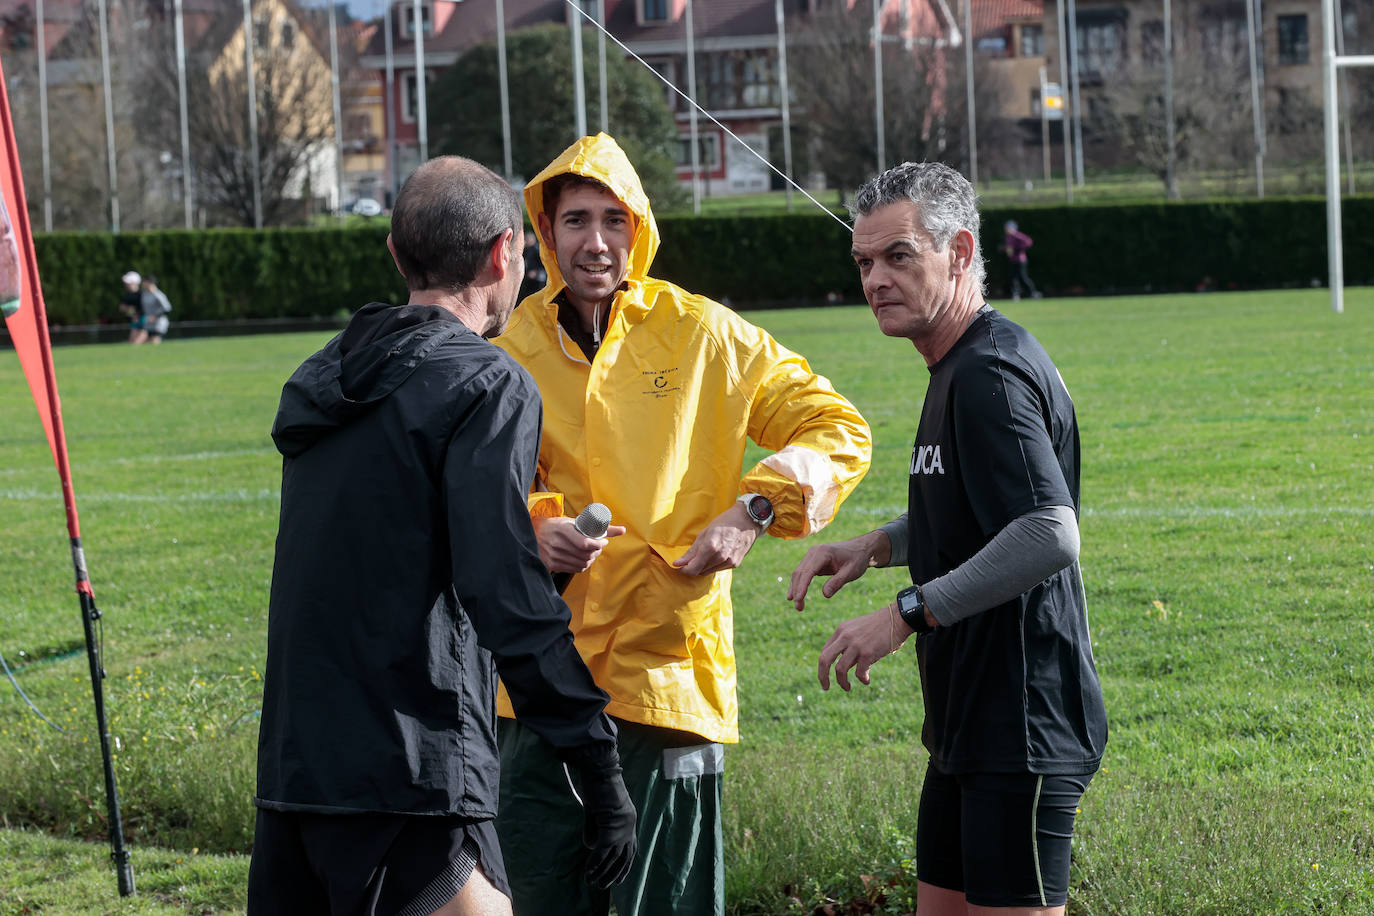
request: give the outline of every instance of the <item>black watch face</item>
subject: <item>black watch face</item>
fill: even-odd
[[[770,518],[773,513],[773,508],[770,501],[765,497],[761,495],[755,495],[748,502],[747,507],[750,514],[755,520],[761,524]]]

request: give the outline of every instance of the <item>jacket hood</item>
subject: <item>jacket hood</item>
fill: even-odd
[[[615,140],[604,132],[578,140],[566,149],[538,175],[527,184],[524,190],[525,203],[533,226],[538,230],[540,214],[544,213],[543,184],[558,175],[573,173],[603,182],[637,218],[636,234],[629,256],[627,280],[644,281],[660,244],[659,232],[647,197],[638,176],[625,153]],[[541,244],[541,260],[549,276],[545,293],[550,298],[565,286],[555,254],[549,247]]]
[[[271,435],[278,449],[286,458],[299,455],[335,430],[348,425],[392,394],[442,342],[468,330],[457,317],[440,307],[423,305],[394,306],[383,303],[371,303],[354,314],[346,328],[322,349],[304,362],[285,384]]]

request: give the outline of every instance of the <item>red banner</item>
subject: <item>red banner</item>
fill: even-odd
[[[60,407],[40,282],[3,69],[0,64],[0,194],[0,308],[45,430],[53,458],[61,478],[69,532],[73,538],[80,538],[63,431]]]

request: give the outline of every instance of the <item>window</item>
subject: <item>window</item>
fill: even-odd
[[[1021,30],[1021,40],[1020,57],[1035,57],[1044,55],[1043,32],[1043,27],[1039,25],[1022,25]]]
[[[398,24],[400,37],[404,39],[410,39],[414,37],[414,4],[405,0],[398,4]],[[432,7],[428,2],[420,5],[420,20],[425,38],[434,35]]]
[[[1236,61],[1248,57],[1248,44],[1247,23],[1242,12],[1240,16],[1204,16],[1202,27],[1202,41],[1203,51],[1209,60]]]
[[[404,74],[402,85],[401,116],[404,123],[415,123],[419,109],[418,94],[418,83],[414,71]],[[433,81],[433,71],[426,70],[427,84]]]
[[[985,36],[981,37],[976,40],[975,49],[980,53],[999,56],[1004,56],[1007,48],[1007,39],[1003,36]]]
[[[641,0],[642,22],[664,22],[668,20],[668,0]]]
[[[1081,16],[1077,26],[1077,38],[1079,54],[1076,69],[1080,75],[1095,77],[1118,70],[1122,66],[1124,55],[1124,30],[1121,22],[1104,20],[1086,21]]]
[[[1153,20],[1141,24],[1141,55],[1142,61],[1146,66],[1155,67],[1162,66],[1164,61],[1164,44],[1163,23],[1159,20]]]
[[[286,48],[290,48],[294,47],[296,31],[294,22],[288,19],[282,22],[280,28],[280,38],[282,46]]]
[[[706,53],[699,58],[697,67],[698,99],[705,107],[718,110],[733,110],[776,106],[781,103],[775,71],[774,51],[761,49]]]
[[[646,63],[657,73],[661,76],[666,83],[660,83],[669,111],[675,111],[682,106],[686,106],[685,102],[680,103],[678,94],[670,87],[679,85],[674,61],[670,59],[646,59]]]
[[[1308,30],[1308,18],[1306,14],[1294,14],[1277,16],[1278,46],[1279,65],[1304,65],[1308,63],[1309,57]]]
[[[255,48],[264,50],[268,49],[272,46],[271,35],[271,20],[264,16],[255,18],[253,24],[253,41]]]
[[[720,163],[720,135],[715,133],[698,134],[699,159],[699,167],[704,170],[718,170]],[[680,136],[676,151],[675,162],[677,169],[690,171],[692,166],[691,153],[691,142],[690,135]]]

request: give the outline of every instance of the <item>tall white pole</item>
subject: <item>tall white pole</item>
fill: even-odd
[[[513,176],[513,158],[512,153],[507,54],[504,9],[504,0],[496,0],[496,13],[497,19],[499,88],[502,123],[504,177],[509,181]]]
[[[1256,15],[1255,6],[1260,0],[1244,0],[1247,14],[1247,33],[1253,126],[1255,143],[1255,157],[1257,198],[1264,198],[1264,172],[1265,138],[1263,124],[1263,111],[1259,78],[1259,63],[1256,30]]]
[[[47,91],[45,23],[44,0],[36,0],[36,41],[38,68],[40,132],[43,182],[43,210],[45,231],[51,232],[53,228],[52,219],[52,199]]]
[[[1074,144],[1074,165],[1076,186],[1082,187],[1084,182],[1080,79],[1081,71],[1077,32],[1076,0],[1067,0],[1069,23],[1068,34],[1073,65],[1070,75],[1072,90],[1072,121]]]
[[[397,191],[396,180],[397,172],[396,149],[395,113],[397,99],[395,89],[395,66],[393,44],[392,0],[385,0],[384,13],[384,83],[385,101],[384,105],[386,142],[385,159],[387,174],[386,188],[388,206],[395,200]]]
[[[1039,69],[1040,99],[1040,112],[1042,143],[1042,155],[1044,180],[1048,183],[1051,178],[1051,160],[1048,121],[1048,111],[1046,91],[1047,81],[1046,67],[1042,65]]]
[[[107,6],[105,0],[99,0],[98,4],[100,49],[104,99],[109,194],[110,198],[110,215],[112,231],[116,233],[120,232],[120,213],[118,193],[117,168],[114,134],[113,104],[109,57],[108,24]]]
[[[325,0],[328,4],[328,22],[330,49],[331,83],[334,126],[335,168],[335,194],[334,207],[337,217],[341,221],[345,219],[343,208],[343,154],[340,82],[338,60],[337,13],[335,0]]]
[[[1165,106],[1166,143],[1166,194],[1171,199],[1176,196],[1176,153],[1173,78],[1173,31],[1171,11],[1171,0],[1163,0],[1163,23],[1165,84],[1164,100]]]
[[[1061,116],[1061,130],[1067,203],[1073,203],[1073,172],[1071,164],[1071,147],[1070,112],[1077,100],[1070,99],[1068,74],[1069,70],[1065,20],[1067,14],[1062,4],[1062,0],[1054,0],[1056,7],[1061,98],[1067,100]],[[1078,63],[1076,56],[1072,64],[1076,70]]]
[[[976,188],[978,181],[978,170],[975,98],[973,63],[973,34],[971,12],[971,0],[963,0],[966,90],[969,162],[969,181]]]
[[[245,51],[245,65],[247,92],[247,109],[249,124],[250,156],[254,217],[254,228],[263,228],[261,177],[258,138],[258,124],[256,102],[253,25],[251,14],[251,0],[243,0],[243,24]]]
[[[1353,139],[1349,105],[1350,101],[1350,93],[1346,74],[1343,69],[1338,72],[1338,87],[1339,107],[1345,156],[1348,193],[1356,194],[1356,183],[1353,152]],[[1345,56],[1344,24],[1340,0],[1336,0],[1336,7],[1333,14],[1333,20],[1335,24],[1335,40],[1337,58]]]
[[[1323,42],[1322,70],[1323,80],[1325,167],[1327,211],[1328,270],[1331,308],[1336,313],[1343,313],[1343,272],[1341,226],[1341,207],[1339,177],[1337,126],[1336,60],[1334,36],[1334,0],[1322,0]]]
[[[695,56],[693,14],[693,0],[686,0],[685,9],[687,52],[687,75],[689,87],[688,97],[691,103],[689,107],[690,147],[692,178],[693,212],[699,215],[701,211],[700,163],[697,112],[697,86],[695,68]]]
[[[422,19],[422,0],[413,0],[413,29],[415,46],[415,68],[417,88],[417,113],[419,156],[422,163],[428,160],[427,76],[425,66],[424,37],[424,27]]]
[[[600,130],[604,133],[609,133],[609,102],[606,48],[605,37],[606,33],[605,0],[597,0],[598,44],[598,54],[600,85],[599,101],[600,113]]]
[[[185,226],[188,230],[194,228],[189,133],[188,102],[187,95],[183,0],[175,0],[174,7],[175,51],[177,59],[179,115],[182,167],[182,184]]]
[[[793,210],[793,190],[792,185],[793,173],[792,150],[790,132],[790,95],[788,79],[783,0],[775,0],[775,19],[777,28],[778,66],[782,136],[787,207],[788,211]]]
[[[575,137],[580,138],[587,135],[587,130],[581,16],[576,8],[569,8],[569,21],[571,36],[574,97]]]
[[[880,173],[885,170],[885,143],[883,95],[882,48],[881,12],[883,0],[872,0],[872,33],[875,101],[876,157],[877,171]]]

